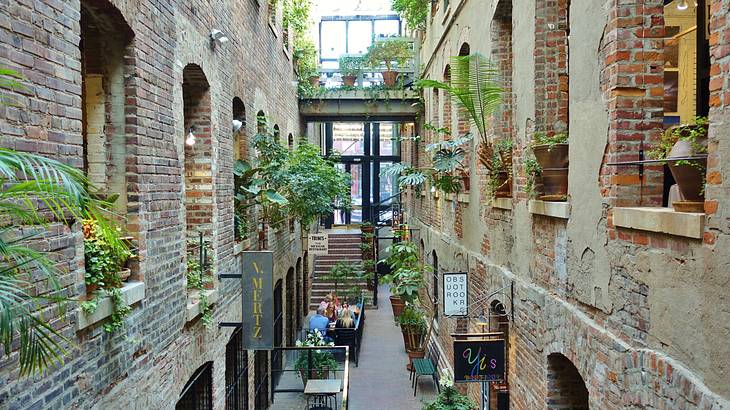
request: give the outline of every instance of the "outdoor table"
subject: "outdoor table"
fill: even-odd
[[[309,407],[310,396],[311,397],[315,398],[319,396],[334,396],[335,404],[335,408],[337,408],[337,394],[341,391],[342,380],[338,379],[311,379],[306,382],[304,393],[307,397],[307,407]]]

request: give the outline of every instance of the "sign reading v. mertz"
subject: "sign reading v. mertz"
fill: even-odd
[[[308,239],[308,250],[309,254],[314,255],[328,255],[328,234],[309,234]]]
[[[273,302],[273,251],[248,251],[243,253],[242,294],[242,318],[243,348],[250,350],[268,350],[273,349],[274,345],[273,337],[274,331]]]

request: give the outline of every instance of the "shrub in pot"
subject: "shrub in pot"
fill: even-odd
[[[424,312],[412,303],[408,303],[403,310],[398,320],[403,336],[405,349],[406,351],[419,350],[423,350],[423,341],[426,334],[427,325]]]
[[[697,117],[690,123],[681,125],[670,128],[665,132],[657,146],[648,153],[650,159],[665,160],[677,184],[680,194],[680,200],[671,202],[675,211],[696,212],[704,212],[704,190],[707,161],[706,157],[707,149],[707,138],[708,122],[706,117]]]
[[[382,72],[384,83],[387,87],[391,87],[395,86],[398,74],[399,73],[392,68],[404,66],[408,59],[412,57],[412,52],[410,43],[402,39],[395,38],[393,39],[385,39],[377,40],[370,46],[366,55],[367,60],[374,69],[385,65],[386,70]]]
[[[448,371],[444,370],[439,378],[439,383],[441,387],[439,393],[434,401],[427,404],[423,407],[423,410],[475,410],[479,408],[476,403],[468,397],[462,394],[454,388],[453,380]]]
[[[326,280],[330,280],[334,282],[334,292],[336,296],[338,293],[338,285],[343,282],[356,276],[356,265],[349,264],[345,262],[337,262],[332,268],[329,273],[325,278]]]
[[[314,349],[300,351],[294,366],[299,373],[305,386],[308,379],[325,379],[329,378],[329,371],[333,371],[337,369],[338,365],[333,353],[329,351]],[[303,347],[334,346],[334,342],[325,342],[322,334],[318,331],[313,331],[308,333],[305,340],[297,340],[294,344],[298,347]]]
[[[423,268],[420,264],[418,258],[419,253],[416,244],[408,241],[402,241],[389,246],[386,251],[390,255],[386,259],[382,261],[390,267],[391,273],[383,276],[383,282],[391,284],[390,288],[391,294],[390,298],[394,316],[397,318],[408,301],[414,301],[423,282]]]
[[[542,185],[542,194],[539,199],[550,201],[563,201],[567,200],[568,179],[568,133],[559,133],[550,135],[543,133],[536,133],[531,147],[535,160],[535,164],[540,168],[534,170],[533,177],[537,176],[541,179]]]
[[[490,177],[487,187],[488,191],[488,197],[507,198],[511,198],[512,194],[512,140],[504,140],[493,144],[493,147],[487,169]]]
[[[358,77],[361,73],[365,64],[365,56],[351,56],[345,55],[339,58],[339,67],[342,77],[344,86],[353,87]]]

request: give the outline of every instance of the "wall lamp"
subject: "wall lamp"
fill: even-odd
[[[185,140],[185,144],[189,146],[191,146],[195,145],[196,141],[196,138],[194,134],[193,133],[194,128],[192,126],[189,128],[189,132],[186,139]]]
[[[217,45],[221,45],[229,41],[229,39],[222,31],[217,29],[213,29],[210,33],[210,37],[211,43],[213,46]]]
[[[232,132],[235,133],[239,131],[243,126],[243,122],[239,120],[235,120],[235,118],[232,122]]]

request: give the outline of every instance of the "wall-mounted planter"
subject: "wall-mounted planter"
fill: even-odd
[[[569,144],[557,144],[553,145],[538,145],[533,147],[533,152],[538,163],[542,170],[541,176],[543,187],[543,194],[538,198],[544,201],[563,201],[567,200],[568,181],[568,164],[569,166],[568,152]]]

